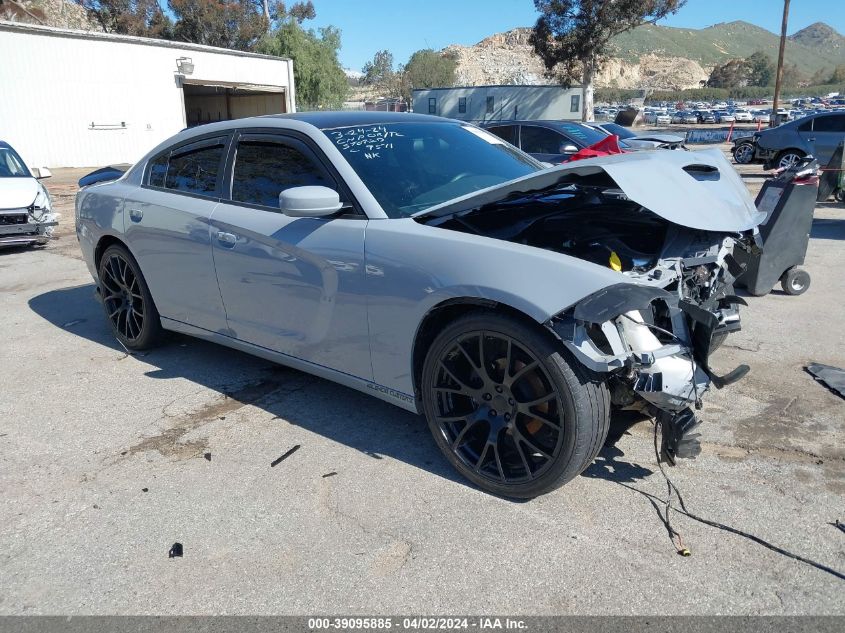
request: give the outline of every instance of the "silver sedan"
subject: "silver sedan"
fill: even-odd
[[[697,424],[693,411],[710,385],[723,386],[743,374],[717,377],[707,365],[710,353],[739,322],[737,298],[732,296],[731,251],[748,245],[760,217],[731,166],[716,152],[647,152],[584,160],[549,169],[486,130],[462,122],[411,114],[326,112],[256,118],[210,124],[184,131],[155,148],[119,179],[82,188],[76,202],[78,239],[114,335],[131,351],[160,343],[164,329],[200,337],[329,379],[426,416],[436,443],[456,469],[486,491],[526,499],[553,490],[589,466],[605,440],[612,410],[635,409],[660,420],[665,460],[694,456],[700,449],[691,431]]]

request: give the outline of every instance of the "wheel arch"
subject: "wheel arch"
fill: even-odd
[[[126,243],[116,236],[110,234],[106,234],[99,239],[94,250],[94,262],[95,270],[99,271],[100,262],[103,254],[107,248],[113,245],[118,245],[124,247],[131,253]]]
[[[523,311],[505,303],[479,297],[458,297],[448,299],[437,304],[428,311],[420,322],[414,337],[412,356],[412,376],[415,395],[418,400],[426,353],[438,333],[447,325],[457,319],[471,312],[484,311],[512,316],[552,338],[551,332],[545,328],[535,319]]]

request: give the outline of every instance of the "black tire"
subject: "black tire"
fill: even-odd
[[[778,154],[774,162],[775,168],[786,168],[790,167],[802,159],[806,155],[803,151],[794,149],[790,149],[782,151]]]
[[[733,158],[737,164],[751,164],[754,159],[755,150],[753,143],[741,143],[734,148],[733,153]]]
[[[845,189],[839,188],[834,193],[834,198],[837,202],[841,203],[845,203]]]
[[[806,292],[810,285],[811,280],[809,274],[801,268],[793,267],[786,271],[781,278],[781,286],[784,292],[790,295],[797,296]]]
[[[439,334],[430,347],[423,367],[421,390],[423,409],[437,445],[457,471],[484,490],[503,497],[527,499],[549,492],[576,477],[595,459],[607,436],[610,419],[610,397],[603,377],[586,369],[536,326],[510,316],[481,311],[463,316],[451,323]]]
[[[121,344],[131,351],[145,350],[155,346],[161,341],[163,332],[158,312],[139,266],[129,251],[123,245],[112,245],[107,248],[100,259],[98,274],[100,294],[105,314],[114,334]]]

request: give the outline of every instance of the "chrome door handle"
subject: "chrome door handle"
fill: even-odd
[[[237,236],[231,233],[219,231],[217,234],[217,240],[222,244],[228,246],[234,246],[237,242]]]
[[[130,209],[129,214],[131,221],[136,222],[140,222],[143,217],[143,211],[138,209]]]

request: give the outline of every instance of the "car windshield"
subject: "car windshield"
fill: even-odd
[[[14,150],[8,147],[0,147],[0,178],[7,177],[30,177],[31,175],[28,169]]]
[[[610,133],[617,135],[621,139],[632,138],[636,136],[634,133],[622,126],[614,123],[608,123],[601,126]]]
[[[578,143],[582,147],[587,147],[596,143],[606,138],[608,134],[604,132],[583,124],[571,122],[561,122],[556,124],[556,128]]]
[[[492,134],[474,126],[445,122],[407,122],[344,127],[323,130],[347,160],[390,218],[405,217],[454,198],[515,179],[542,169],[543,165]]]

